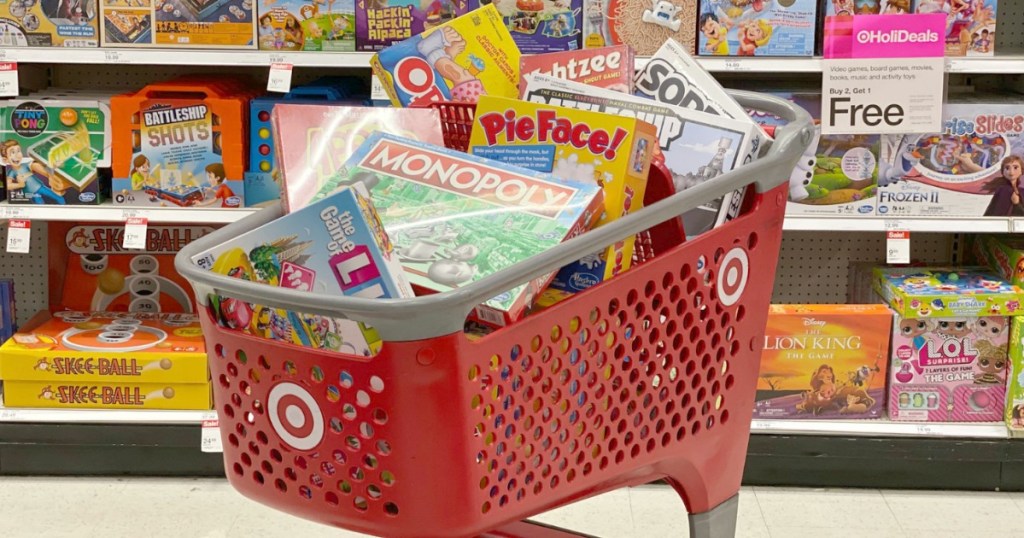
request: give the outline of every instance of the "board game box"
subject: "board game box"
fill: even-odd
[[[478,0],[356,0],[358,9],[356,11],[356,46],[358,51],[380,51],[395,43],[400,42],[444,24],[478,7]]]
[[[254,12],[254,0],[99,0],[103,23],[102,34],[102,47],[212,48],[231,49],[255,48],[256,30]]]
[[[281,103],[275,106],[272,112],[273,129],[277,151],[277,163],[282,179],[281,201],[286,212],[306,206],[331,177],[374,131],[379,131],[439,146],[443,144],[439,113],[432,109],[400,109],[388,107],[348,107]]]
[[[654,152],[654,160],[665,164],[672,174],[676,191],[680,192],[700,183],[709,181],[741,165],[745,156],[753,153],[759,130],[749,119],[735,120],[725,116],[718,116],[697,110],[656,102],[645,98],[592,87],[543,75],[530,75],[527,79],[522,98],[527,101],[638,118],[656,126],[659,151]],[[743,198],[741,192],[731,194],[715,204],[694,209],[683,215],[686,234],[691,237],[714,227],[737,215]]]
[[[285,52],[306,51],[350,52],[356,50],[357,17],[354,0],[327,1],[321,0],[258,0],[258,49],[263,50],[272,50]],[[242,0],[249,3],[257,0]]]
[[[879,164],[877,210],[879,215],[890,217],[912,216],[963,217],[995,216],[999,217],[1024,216],[1024,203],[1013,201],[1015,192],[1022,198],[1024,187],[1020,181],[1024,167],[1024,117],[1015,96],[981,94],[971,97],[960,95],[951,98],[943,107],[943,131],[935,133],[882,136]]]
[[[698,20],[698,55],[736,56],[814,56],[817,38],[819,0],[752,1],[742,0],[700,0],[700,14]]]
[[[915,0],[915,13],[947,13],[946,38],[946,56],[991,56],[995,54],[997,26],[997,8],[998,0]]]
[[[541,74],[625,93],[633,93],[634,54],[631,47],[624,45],[590,49],[527,55],[522,55],[520,62],[520,98],[526,83],[525,77],[529,75]]]
[[[318,201],[237,237],[226,244],[192,256],[193,263],[205,269],[245,280],[323,295],[375,298],[413,297],[414,293],[363,185],[358,182],[327,195]],[[220,323],[224,326],[268,339],[280,340],[309,347],[345,352],[359,356],[373,356],[379,350],[380,340],[373,328],[357,321],[316,316],[253,305],[228,297],[210,296],[210,303]]]
[[[987,265],[1013,286],[1024,287],[1024,239],[1016,235],[983,235],[976,236],[972,242],[971,248],[976,260]]]
[[[1017,315],[1021,312],[1024,290],[1005,281],[986,267],[917,267],[895,268],[880,267],[875,269],[875,289],[897,314],[906,318],[937,318],[954,317],[1009,316]]]
[[[321,192],[327,192],[347,182],[360,181],[368,187],[381,219],[395,246],[395,251],[412,283],[431,291],[444,292],[475,281],[520,262],[591,228],[603,210],[602,191],[595,182],[564,180],[546,174],[383,133],[376,133],[367,140]],[[553,275],[548,275],[492,298],[476,309],[475,314],[480,321],[499,326],[518,320]]]
[[[518,92],[520,53],[495,6],[490,4],[380,51],[371,60],[371,67],[394,105],[403,107],[439,101],[476,102],[481,95],[516,97]]]
[[[0,3],[0,47],[98,47],[100,34],[97,19],[97,0],[11,0]]]
[[[1007,378],[1008,382],[1005,413],[1004,419],[1013,437],[1024,436],[1024,317],[1010,317],[1011,323],[1008,352]]]
[[[581,49],[583,0],[495,0],[494,4],[498,9],[521,52],[527,54],[574,50]]]
[[[892,312],[883,304],[868,305],[770,305],[757,389],[754,416],[758,418],[846,418],[880,418],[884,413]]]
[[[650,164],[658,143],[655,125],[634,118],[499,97],[484,96],[479,100],[470,136],[470,151],[475,155],[552,174],[559,179],[603,186],[605,211],[596,225],[615,220],[642,207]],[[634,239],[630,238],[608,247],[562,269],[552,283],[552,287],[566,291],[581,291],[629,269],[632,259]]]
[[[913,9],[912,0],[826,0],[825,5],[826,9],[825,16],[875,15],[880,14],[886,15],[911,13]]]
[[[638,56],[650,56],[669,38],[684,44],[691,53],[695,48],[698,0],[584,0],[584,46],[588,48],[616,45],[630,45]]]
[[[5,278],[0,279],[0,345],[14,334],[17,330],[17,321],[15,301],[14,284],[13,279]]]
[[[71,100],[6,100],[0,127],[0,163],[4,167],[8,202],[14,204],[99,205],[109,193],[101,177],[104,173],[102,168],[109,167],[111,156],[111,119],[109,106],[96,100],[80,99]]]

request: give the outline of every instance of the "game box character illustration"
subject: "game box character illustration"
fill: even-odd
[[[912,0],[828,0],[826,3],[826,16],[844,16],[863,15],[882,14],[886,15],[899,14],[906,14],[912,11]]]
[[[815,32],[818,6],[816,0],[701,0],[697,28],[699,34],[697,52],[701,55],[742,56],[813,56],[815,46]]]
[[[96,0],[10,0],[0,4],[0,47],[97,47],[99,40],[99,31],[97,25],[97,9]]]
[[[358,0],[355,21],[356,43],[357,51],[380,51],[395,43],[400,42],[444,24],[484,3],[476,0]]]
[[[582,6],[583,0],[496,0],[494,4],[502,15],[520,51],[525,54],[533,54],[581,49]]]
[[[593,48],[616,45],[631,45],[638,56],[651,56],[668,39],[673,39],[682,44],[689,52],[693,53],[696,37],[695,23],[697,15],[697,0],[583,0],[583,39],[585,48]]]
[[[226,48],[255,48],[256,29],[253,0],[100,0],[104,29],[102,37],[104,46],[144,46]]]
[[[357,24],[354,0],[259,0],[258,23],[258,48],[262,50],[295,51],[323,51],[348,52],[356,50],[356,36]]]

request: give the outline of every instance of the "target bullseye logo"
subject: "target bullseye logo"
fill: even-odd
[[[717,287],[719,299],[724,306],[731,306],[737,303],[745,290],[749,275],[749,260],[745,251],[738,247],[732,249],[725,255],[719,268],[717,279]]]
[[[274,387],[269,394],[268,405],[269,416],[274,430],[285,443],[298,450],[309,450],[317,446],[323,438],[325,432],[323,416],[313,396],[302,387],[293,383],[285,382]]]

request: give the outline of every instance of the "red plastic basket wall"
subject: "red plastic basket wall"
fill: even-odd
[[[386,342],[378,356],[366,358],[313,351],[251,337],[219,327],[207,311],[202,314],[225,447],[224,455],[230,483],[246,496],[295,515],[365,533],[391,537],[470,536],[580,498],[623,486],[666,478],[681,492],[691,513],[708,510],[738,492],[747,445],[763,333],[779,247],[786,192],[784,185],[757,198],[744,216],[680,246],[677,226],[658,227],[651,232],[651,244],[675,245],[626,273],[474,343],[460,333],[416,342]]]

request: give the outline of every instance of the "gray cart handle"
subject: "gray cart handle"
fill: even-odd
[[[431,338],[462,331],[465,318],[473,308],[489,299],[531,280],[553,272],[578,259],[751,184],[755,184],[757,192],[763,193],[787,181],[812,138],[813,123],[806,111],[782,99],[752,92],[730,91],[744,107],[774,114],[789,123],[776,130],[775,141],[764,157],[708,182],[697,185],[549,249],[453,291],[413,298],[373,299],[320,295],[241,280],[202,269],[190,261],[192,257],[280,217],[283,211],[278,207],[267,208],[194,241],[178,253],[175,259],[175,269],[191,282],[199,304],[205,306],[211,293],[253,303],[297,312],[358,320],[375,327],[384,341],[410,341]]]

